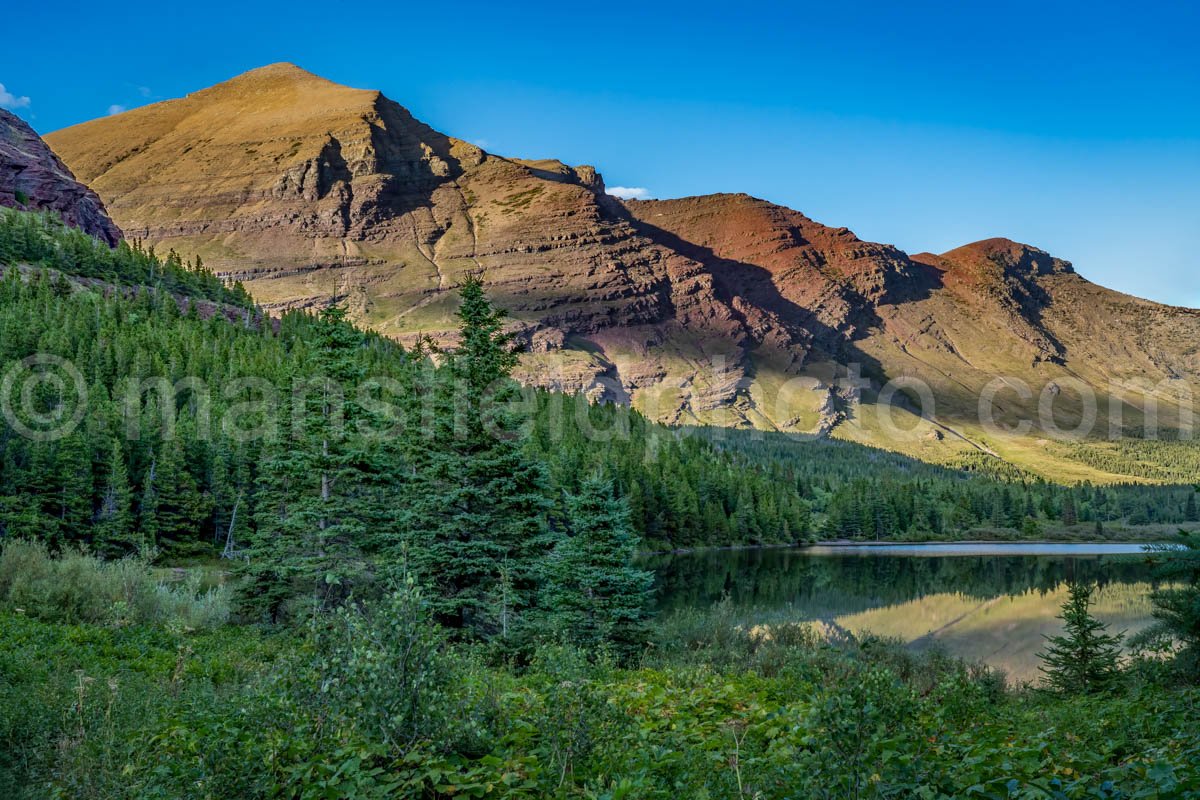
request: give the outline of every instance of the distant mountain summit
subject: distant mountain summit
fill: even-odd
[[[30,126],[11,112],[0,109],[0,205],[28,210],[51,210],[57,212],[67,224],[77,227],[114,247],[122,237],[121,232],[109,217],[99,197],[79,182]]]
[[[128,234],[202,258],[208,266],[239,279],[270,310],[345,303],[359,322],[406,342],[424,334],[447,341],[453,337],[454,286],[467,274],[479,274],[527,346],[521,374],[526,381],[633,404],[664,422],[740,425],[841,436],[940,460],[997,456],[1063,478],[1112,479],[1117,468],[1058,442],[1090,418],[1098,449],[1110,435],[1145,432],[1151,404],[1160,430],[1182,431],[1188,420],[1182,389],[1200,388],[1200,312],[1158,305],[1095,286],[1076,274],[1070,264],[1028,245],[993,238],[944,253],[911,256],[892,246],[863,241],[846,228],[824,226],[793,210],[742,194],[627,203],[608,195],[594,167],[499,156],[433,130],[379,92],[341,87],[288,63],[255,70],[204,91],[58,131],[46,139],[82,180],[96,191]],[[979,396],[991,392],[992,428],[980,417]]]

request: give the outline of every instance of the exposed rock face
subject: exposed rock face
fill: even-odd
[[[160,246],[201,255],[209,266],[243,280],[259,301],[273,310],[345,302],[359,321],[406,342],[421,334],[452,340],[456,284],[468,273],[479,274],[528,347],[519,376],[528,381],[631,404],[664,421],[749,425],[844,435],[917,453],[1001,450],[1007,434],[982,434],[977,398],[1000,375],[1008,377],[994,414],[1005,426],[1036,414],[1043,387],[1056,386],[1053,422],[1068,429],[1087,411],[1076,385],[1082,380],[1110,399],[1113,385],[1141,381],[1200,387],[1200,314],[1153,304],[1096,287],[1076,275],[1069,264],[1029,246],[995,238],[941,254],[910,256],[892,246],[862,241],[847,229],[826,227],[797,212],[744,195],[718,195],[663,201],[621,201],[605,194],[603,180],[593,167],[500,157],[431,129],[377,92],[345,88],[283,63],[263,68],[192,95],[59,131],[46,138],[79,176],[99,193],[127,232]],[[917,391],[892,395],[885,406],[908,418],[912,436],[897,442],[871,409],[889,378],[924,382],[937,404],[926,409]],[[1156,388],[1164,427],[1182,423],[1181,404]],[[1024,381],[1031,395],[1011,390]]]
[[[109,217],[98,195],[79,182],[39,136],[21,118],[0,108],[0,205],[31,210],[54,210],[67,222],[114,247],[121,239],[121,232]]]

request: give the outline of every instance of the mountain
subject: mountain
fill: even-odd
[[[379,92],[344,88],[288,64],[275,64],[190,95],[52,133],[46,141],[97,192],[129,235],[203,259],[210,268],[243,281],[258,301],[271,310],[345,303],[356,320],[401,341],[453,338],[454,287],[466,274],[480,274],[491,296],[510,312],[514,331],[527,347],[520,374],[527,381],[633,405],[654,418],[673,423],[710,423],[832,435],[946,462],[995,457],[1061,479],[1166,478],[1163,457],[1115,453],[1111,439],[1146,434],[1153,405],[1157,427],[1174,436],[1190,426],[1190,395],[1200,384],[1200,312],[1135,299],[1089,283],[1066,262],[1029,245],[993,238],[944,253],[913,255],[816,222],[798,212],[743,194],[626,203],[608,195],[595,168],[499,156],[435,131]],[[992,391],[994,427],[980,413],[979,396]],[[1086,442],[1068,435],[1091,419]]]
[[[98,196],[79,182],[39,136],[21,118],[0,108],[0,206],[33,210],[54,210],[68,223],[113,246],[122,238],[121,232],[109,217]]]

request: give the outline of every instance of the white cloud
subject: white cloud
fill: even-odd
[[[114,115],[122,113],[126,111],[126,107],[122,105],[118,104],[114,104],[109,106],[107,112],[109,116]]]
[[[31,101],[28,96],[17,96],[9,92],[4,85],[0,82],[0,107],[12,109],[26,108],[30,106]]]
[[[623,199],[633,199],[642,200],[651,198],[649,190],[644,187],[629,187],[615,186],[606,188],[607,194]]]
[[[152,95],[152,91],[149,87],[141,86],[137,88],[139,93],[142,97],[148,98]]]

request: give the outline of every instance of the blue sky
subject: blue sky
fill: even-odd
[[[1101,284],[1161,301],[1200,307],[1200,7],[1193,3],[907,2],[772,4],[613,2],[576,11],[571,3],[321,3],[297,0],[290,3],[193,3],[172,10],[160,2],[21,4],[4,12],[6,32],[0,54],[0,103],[13,108],[42,132],[196,90],[268,62],[291,61],[340,83],[381,90],[433,126],[502,154],[595,164],[611,186],[642,187],[657,198],[740,190],[796,208],[820,221],[913,251],[941,251],[988,236],[1005,236],[1039,246],[1074,262],[1081,274]]]

